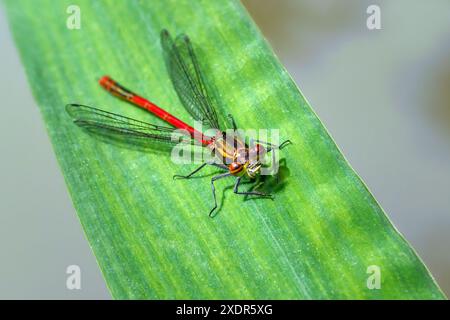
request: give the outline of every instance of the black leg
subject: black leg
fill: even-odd
[[[290,144],[291,144],[293,143],[289,140],[285,140],[285,141],[281,143],[278,147],[279,150],[280,148],[280,150],[284,148],[286,146]]]
[[[189,174],[185,176],[181,175],[175,175],[174,174],[173,179],[188,179],[193,175],[198,172],[202,169],[207,165],[212,165],[228,171],[228,167],[226,165],[218,163],[212,162],[206,162]]]
[[[211,185],[214,201],[214,206],[211,210],[209,214],[209,217],[212,217],[212,213],[214,212],[218,205],[217,204],[216,196],[215,191],[214,181],[216,181],[216,180],[230,176],[232,175],[228,172],[226,173],[220,174],[216,176],[212,177],[211,181]]]
[[[278,149],[280,150],[282,149],[289,144],[293,143],[289,140],[286,140],[279,145],[277,145],[267,142],[258,140],[254,140],[254,142],[265,145],[268,147],[267,150],[267,152],[269,152],[274,149]]]
[[[236,182],[234,188],[234,192],[235,194],[246,195],[255,195],[263,197],[272,198],[274,197],[270,194],[260,192],[256,191],[247,191],[241,192],[238,190],[241,182],[241,177],[236,178]]]
[[[189,174],[185,176],[181,175],[175,175],[174,174],[173,179],[188,179],[193,175],[205,167],[208,163],[206,162],[204,163],[199,167]]]

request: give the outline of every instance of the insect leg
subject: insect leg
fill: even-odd
[[[235,194],[246,195],[257,195],[263,197],[272,198],[274,197],[270,194],[265,193],[256,191],[245,191],[241,192],[238,190],[241,182],[241,178],[243,177],[238,177],[236,180],[236,182],[233,190]]]
[[[273,149],[277,149],[281,150],[282,149],[289,144],[293,143],[289,140],[286,140],[279,145],[277,145],[267,142],[258,140],[254,140],[252,141],[261,144],[262,144],[268,147],[267,150],[267,152],[269,152],[273,150]]]
[[[173,179],[188,179],[196,173],[200,171],[202,169],[207,165],[212,165],[228,171],[228,167],[226,165],[213,162],[206,162],[189,174],[185,176],[181,175],[175,175],[174,174]]]
[[[173,177],[174,181],[176,179],[188,179],[193,175],[198,172],[205,167],[208,163],[206,162],[205,161],[202,165],[197,168],[192,172],[189,174],[185,176],[181,175],[174,175]]]
[[[231,176],[231,173],[227,172],[227,173],[220,174],[216,176],[212,177],[211,182],[211,187],[213,195],[214,201],[214,206],[211,210],[209,214],[210,217],[212,217],[212,213],[214,212],[218,205],[217,206],[217,201],[215,191],[214,181],[216,181],[216,180],[230,176]]]
[[[279,150],[280,148],[280,150],[284,148],[286,146],[290,144],[291,144],[293,143],[289,140],[285,140],[285,141],[281,143],[278,147]]]

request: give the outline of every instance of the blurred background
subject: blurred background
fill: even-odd
[[[450,3],[446,0],[422,1],[418,0],[374,1],[352,0],[242,0],[245,6],[354,169],[360,175],[397,228],[414,247],[446,294],[450,296],[450,255],[447,246],[450,240]],[[37,107],[33,99],[8,29],[4,11],[0,5],[0,95],[3,104],[0,126],[2,149],[0,160],[0,298],[108,299],[110,296],[71,203]],[[82,274],[82,290],[66,289],[66,267],[73,264],[80,266]],[[366,25],[368,5],[377,4],[381,10],[381,30],[369,30]]]

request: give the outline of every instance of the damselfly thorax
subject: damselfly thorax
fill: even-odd
[[[241,176],[246,175],[251,179],[255,178],[258,174],[262,165],[261,161],[260,161],[266,152],[265,148],[261,144],[256,144],[250,147],[237,135],[228,135],[224,132],[214,139],[208,146],[212,151],[216,159],[228,167],[230,174],[234,176]]]

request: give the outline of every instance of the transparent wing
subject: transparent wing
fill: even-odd
[[[75,124],[93,133],[113,137],[120,137],[134,139],[142,139],[152,141],[165,142],[175,144],[182,142],[191,141],[190,137],[178,134],[174,128],[155,125],[119,115],[99,109],[79,104],[68,104],[66,107],[67,112],[73,119]]]
[[[179,35],[174,41],[168,31],[164,29],[161,33],[161,40],[166,66],[174,87],[183,105],[194,118],[201,121],[206,125],[215,129],[220,129],[216,111],[207,92],[203,77],[195,54],[192,45],[188,36],[184,34]]]

